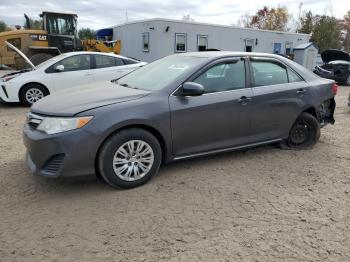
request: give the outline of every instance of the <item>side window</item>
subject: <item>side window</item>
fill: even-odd
[[[288,83],[288,80],[287,71],[284,65],[278,63],[278,62],[262,60],[252,60],[251,63],[253,69],[254,81],[255,85],[253,86],[261,86],[274,85],[279,84]]]
[[[56,63],[51,67],[53,68],[48,71],[53,72],[55,72],[55,68],[59,65],[63,65],[64,67],[64,72],[75,71],[82,70],[86,70],[91,69],[91,55],[76,55],[64,59]]]
[[[201,84],[204,88],[206,93],[209,93],[226,91],[245,88],[245,66],[243,60],[237,60],[218,64],[212,67],[202,74],[196,78],[193,82]]]
[[[287,70],[288,74],[288,78],[290,83],[295,82],[299,82],[304,80],[300,77],[300,76],[290,69],[288,68]]]
[[[176,33],[175,36],[175,52],[186,52],[187,50],[187,45],[186,47],[187,42],[187,38],[186,34],[180,33]]]
[[[123,65],[123,60],[115,57],[104,55],[95,55],[95,67],[96,69],[110,67],[118,66]]]

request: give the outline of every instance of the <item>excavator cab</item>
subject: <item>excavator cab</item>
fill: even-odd
[[[43,28],[47,33],[47,39],[49,47],[57,47],[60,53],[63,53],[73,51],[77,51],[82,50],[82,45],[79,39],[77,31],[77,14],[63,13],[48,12],[44,11],[41,15],[43,22]]]

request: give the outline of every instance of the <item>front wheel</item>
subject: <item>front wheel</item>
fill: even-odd
[[[308,113],[302,113],[297,119],[291,128],[287,142],[287,145],[291,148],[303,148],[301,149],[309,148],[316,144],[320,137],[320,125],[318,121],[315,117]]]
[[[36,102],[49,94],[47,90],[42,86],[38,84],[29,84],[25,86],[24,86],[20,92],[19,96],[21,103],[25,106],[30,106]]]
[[[110,137],[104,144],[98,156],[98,169],[105,181],[113,187],[130,188],[139,186],[147,182],[152,176],[158,172],[161,162],[162,157],[161,148],[159,142],[152,134],[145,130],[136,128],[131,128],[120,131]]]

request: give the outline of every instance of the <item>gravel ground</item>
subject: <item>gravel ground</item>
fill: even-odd
[[[336,125],[323,128],[320,142],[311,150],[298,151],[281,150],[274,146],[269,146],[175,163],[162,168],[159,174],[143,187],[130,190],[116,190],[99,181],[65,182],[34,177],[27,171],[24,159],[24,147],[21,140],[21,131],[27,109],[17,105],[0,105],[0,261],[350,261],[350,147],[350,110],[345,103],[350,87],[342,87],[337,97]]]

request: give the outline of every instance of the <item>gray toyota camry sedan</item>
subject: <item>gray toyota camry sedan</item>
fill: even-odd
[[[290,148],[309,148],[317,142],[320,136],[320,128],[329,123],[334,124],[335,95],[338,89],[334,81],[320,78],[303,67],[283,57],[271,54],[224,52],[200,52],[172,55],[156,61],[111,83],[97,84],[95,88],[84,90],[72,90],[51,95],[34,104],[27,118],[23,135],[27,153],[27,162],[32,173],[53,178],[71,178],[101,175],[111,186],[129,188],[144,184],[157,172],[161,164],[182,159],[273,143]]]

